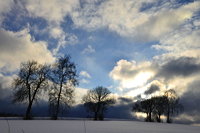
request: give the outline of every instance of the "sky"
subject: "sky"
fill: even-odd
[[[135,99],[139,98],[146,98],[162,94],[169,89],[174,89],[181,99],[184,104],[185,110],[177,119],[191,123],[200,122],[200,106],[199,108],[200,94],[200,0],[98,0],[50,0],[0,0],[0,85],[0,95],[1,99],[5,99],[12,91],[12,82],[19,69],[20,63],[30,60],[36,60],[41,63],[52,63],[59,57],[68,54],[71,56],[72,61],[76,64],[80,82],[76,89],[76,96],[79,97],[78,102],[81,100],[81,96],[88,90],[100,86],[108,87],[115,96]]]

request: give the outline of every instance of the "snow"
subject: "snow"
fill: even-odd
[[[0,133],[85,133],[85,129],[87,133],[147,133],[145,132],[152,133],[199,133],[200,131],[200,127],[196,126],[185,125],[177,124],[155,123],[140,122],[132,121],[102,121],[82,120],[0,120]],[[9,129],[9,125],[10,127],[10,132]]]

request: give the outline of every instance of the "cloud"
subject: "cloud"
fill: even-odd
[[[152,84],[148,90],[143,93],[147,95],[148,95],[160,90],[159,86],[158,86],[154,84]]]
[[[60,49],[69,44],[77,44],[78,42],[78,38],[76,35],[69,33],[65,32],[61,26],[61,23],[65,21],[65,17],[70,16],[70,13],[71,15],[73,11],[79,7],[79,1],[77,0],[72,0],[74,1],[68,0],[53,0],[50,2],[47,0],[39,1],[41,0],[37,0],[35,1],[32,0],[24,2],[25,6],[30,16],[33,18],[37,17],[42,18],[46,20],[48,25],[47,27],[47,31],[51,37],[57,40],[57,45],[53,50],[53,54],[56,55],[57,55]]]
[[[50,34],[52,38],[56,39],[58,40],[57,45],[53,50],[53,54],[56,55],[57,55],[60,49],[65,47],[67,45],[73,45],[78,43],[79,41],[78,37],[76,35],[64,32],[61,27],[57,26],[52,26],[52,28],[49,28],[51,34]]]
[[[180,26],[188,20],[192,18],[199,9],[200,2],[198,1],[182,4],[178,3],[175,1],[169,1],[163,2],[151,0],[146,1],[146,0],[135,1],[131,0],[110,0],[106,1],[88,2],[83,3],[79,10],[72,12],[72,19],[76,27],[83,28],[90,31],[95,30],[102,28],[106,28],[117,33],[122,36],[130,37],[141,41],[148,40],[158,40],[166,34],[171,32]],[[153,5],[148,8],[141,10],[145,5]]]
[[[116,104],[112,105],[114,106],[109,107],[107,113],[106,111],[105,117],[109,118],[128,119],[135,119],[132,114],[132,110],[131,112],[133,105],[133,99],[124,97],[118,97]]]
[[[93,1],[82,0],[84,1],[74,0],[53,0],[50,2],[47,0],[39,1],[41,0],[30,0],[28,1],[24,1],[22,2],[28,13],[28,16],[35,18],[39,17],[45,19],[48,23],[49,27],[49,33],[55,37],[63,38],[63,29],[60,28],[61,23],[65,21],[65,17],[67,16],[71,17],[75,28],[81,28],[85,29],[89,31],[96,30],[103,28],[107,28],[108,30],[113,31],[117,33],[122,36],[133,38],[137,40],[144,41],[144,37],[146,40],[158,40],[166,34],[171,32],[178,28],[183,24],[194,17],[196,12],[200,10],[200,1],[189,2],[185,2],[184,4],[179,3],[176,1],[170,1],[170,0],[163,2],[151,0],[146,1],[146,0],[135,1],[133,0],[113,0],[103,1],[99,0]],[[2,7],[0,11],[0,14],[4,12],[9,12],[11,7],[14,2],[8,0],[5,2],[1,2]],[[198,22],[194,23],[198,25]]]
[[[1,87],[0,88],[4,89],[8,89],[6,88],[10,89],[14,78],[16,75],[10,75],[12,76],[8,75],[5,75],[1,73],[0,74],[0,83]]]
[[[74,95],[75,99],[76,104],[75,102],[76,106],[77,104],[81,104],[82,103],[82,99],[85,94],[87,94],[88,89],[82,88],[75,88],[75,97]]]
[[[7,98],[11,96],[12,94],[11,84],[13,80],[11,77],[5,76],[1,74],[0,75],[0,101]]]
[[[127,97],[130,97],[137,101],[138,99],[142,99],[151,98],[153,96],[158,96],[163,95],[166,90],[169,89],[168,86],[168,84],[164,82],[160,79],[155,80],[157,79],[154,77],[153,76],[152,80],[151,80],[147,83],[140,87],[130,89],[130,90],[124,92],[126,93],[122,94]]]
[[[175,3],[171,1],[172,2],[167,2],[157,7],[151,8],[147,10],[147,14],[149,15],[149,19],[143,24],[137,27],[136,30],[139,34],[135,36],[145,36],[147,40],[159,40],[167,34],[168,34],[178,28],[183,24],[185,23],[194,16],[197,11],[200,10],[199,6],[200,4],[200,2],[192,2],[184,5],[184,4],[178,7],[174,8],[172,7],[177,5]]]
[[[81,76],[80,83],[87,84],[90,82],[88,79],[91,79],[91,75],[86,71],[81,71],[79,75]]]
[[[88,78],[91,78],[90,74],[86,71],[81,71],[80,74],[80,76]]]
[[[80,83],[86,84],[90,83],[90,81],[86,79],[80,79],[80,81],[79,79]]]
[[[65,33],[60,26],[51,26],[53,27],[49,27],[51,37],[55,39],[59,39],[59,41],[60,45],[64,45],[63,46],[67,44],[72,44],[70,45],[77,44],[78,42],[78,38],[77,36],[73,34]]]
[[[61,38],[59,37],[63,36],[64,33],[62,29],[60,28],[62,27],[53,27],[51,28],[50,29],[50,35],[54,38]]]
[[[66,43],[70,43],[74,44],[77,43],[77,36],[65,33],[61,27],[61,23],[64,22],[67,16],[71,17],[75,28],[82,28],[90,31],[99,29],[106,28],[111,31],[115,32],[122,36],[124,36],[138,40],[142,41],[153,40],[160,40],[161,37],[165,37],[165,34],[171,33],[174,29],[178,29],[183,24],[190,20],[194,17],[196,12],[200,10],[200,2],[198,1],[190,2],[182,4],[175,1],[169,1],[163,2],[151,0],[146,1],[146,0],[135,1],[131,0],[118,0],[98,1],[100,0],[93,1],[89,1],[85,0],[81,1],[75,0],[72,1],[68,0],[53,0],[49,3],[48,0],[39,1],[41,0],[37,0],[35,1],[32,0],[28,1],[19,2],[23,3],[28,13],[29,17],[37,18],[38,17],[44,19],[48,22],[48,28],[50,36],[57,39],[59,44],[54,53],[62,46]],[[2,12],[9,12],[13,2],[7,1],[1,4],[8,8],[2,8]],[[95,52],[89,44],[87,48]],[[193,23],[198,25],[198,22]]]
[[[79,1],[77,0],[72,0],[74,1],[68,0],[53,0],[50,2],[47,0],[39,1],[41,0],[29,0],[31,1],[26,1],[26,7],[30,14],[34,17],[41,17],[47,20],[48,22],[53,23],[60,23],[64,18],[65,17],[71,12],[79,5]]]
[[[180,101],[183,106],[184,106],[184,110],[183,114],[177,117],[177,121],[179,122],[188,123],[199,123],[200,121],[200,110],[199,103],[200,99],[199,97],[200,93],[199,86],[200,88],[200,83],[199,79],[200,78],[196,79],[192,82],[189,84],[188,84],[187,88],[190,88],[180,97]]]
[[[140,87],[144,85],[147,81],[153,77],[154,73],[150,62],[146,62],[136,63],[135,61],[119,60],[116,65],[109,74],[110,77],[114,80],[115,80],[119,81],[120,85],[120,88],[124,89],[129,88]]]
[[[114,81],[118,83],[116,87],[114,88],[118,88],[118,90],[122,91],[123,95],[134,97],[141,95],[143,98],[150,94],[153,95],[159,95],[163,94],[166,90],[170,89],[174,89],[180,97],[182,95],[187,91],[191,89],[187,85],[190,84],[194,81],[199,78],[200,70],[200,62],[199,58],[189,57],[180,57],[178,58],[171,58],[167,60],[161,61],[163,62],[156,62],[158,61],[154,60],[151,62],[144,62],[146,61],[136,63],[135,61],[119,60],[116,65],[113,68],[109,74],[109,75]]]
[[[40,63],[50,63],[54,61],[54,58],[52,54],[47,48],[47,43],[43,41],[34,41],[34,38],[31,38],[31,35],[27,32],[29,32],[28,29],[25,29],[18,32],[6,31],[2,29],[0,31],[0,41],[1,39],[0,46],[0,71],[7,72],[15,71],[15,70],[19,68],[20,63],[29,60],[36,60]]]
[[[67,34],[66,39],[67,44],[73,45],[78,43],[79,41],[78,37],[76,35],[72,34]]]
[[[163,50],[168,53],[168,56],[171,55],[178,57],[182,56],[193,57],[198,57],[200,56],[199,51],[199,44],[198,42],[200,41],[199,37],[200,33],[199,27],[200,25],[198,24],[200,21],[198,18],[195,18],[188,23],[187,23],[181,26],[176,30],[175,30],[161,39],[158,45],[156,45],[152,46],[158,50]]]
[[[161,67],[158,73],[158,76],[162,76],[169,79],[169,78],[173,78],[175,76],[184,76],[184,77],[192,75],[192,74],[196,74],[196,73],[200,72],[200,63],[198,59],[196,58],[184,57],[180,57],[180,58],[168,61],[168,62],[161,66]]]
[[[88,45],[82,52],[82,54],[88,54],[95,53],[96,52],[94,48],[90,45]]]

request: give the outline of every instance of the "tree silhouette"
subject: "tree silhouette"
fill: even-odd
[[[115,100],[114,99],[110,97],[110,93],[111,93],[108,89],[101,86],[97,87],[92,90],[89,90],[87,94],[83,97],[84,106],[85,106],[87,110],[93,113],[94,113],[94,120],[103,120],[104,118],[104,114],[106,110],[110,105],[114,104]]]
[[[154,102],[155,106],[153,111],[154,117],[155,115],[155,119],[157,122],[161,122],[161,115],[164,115],[166,108],[167,100],[168,100],[166,96],[156,96],[158,97],[153,97],[152,99]]]
[[[171,117],[176,114],[183,110],[183,106],[179,103],[179,99],[176,93],[173,89],[169,89],[171,90],[166,91],[164,95],[162,96],[153,97],[149,99],[145,99],[141,101],[137,101],[134,105],[132,111],[137,112],[141,112],[146,113],[146,117],[145,120],[149,122],[153,121],[152,118],[152,114],[154,115],[157,122],[161,122],[161,115],[166,115],[167,119],[167,123],[171,123],[172,121]]]
[[[169,89],[171,90],[166,91],[164,95],[167,99],[166,106],[165,115],[166,113],[167,119],[167,123],[171,123],[172,121],[171,116],[172,116],[179,113],[179,112],[183,110],[183,106],[179,103],[179,99],[176,93],[173,89]]]
[[[69,107],[74,101],[73,100],[74,85],[75,86],[78,84],[76,71],[76,67],[74,63],[70,61],[70,56],[66,56],[64,57],[60,57],[57,61],[53,66],[51,70],[50,78],[53,83],[52,84],[51,89],[49,92],[49,107],[52,118],[56,120],[60,111],[61,108],[65,106]]]
[[[30,119],[31,117],[31,109],[34,101],[38,99],[38,95],[43,91],[41,90],[45,90],[48,85],[48,80],[47,80],[49,69],[50,68],[46,65],[43,65],[39,64],[35,61],[27,61],[29,62],[22,63],[17,78],[15,78],[13,83],[14,85],[15,90],[14,91],[14,96],[13,101],[14,103],[19,102],[23,102],[28,103],[28,108],[27,106],[26,112],[25,119]]]
[[[145,121],[150,122],[152,121],[152,113],[154,109],[155,105],[153,99],[147,99],[140,101],[135,104],[132,109],[132,111],[137,112],[141,112],[146,113],[146,116]]]

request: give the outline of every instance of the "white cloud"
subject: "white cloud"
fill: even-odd
[[[52,32],[51,31],[51,36],[56,39],[58,40],[57,46],[53,49],[53,53],[54,55],[58,55],[59,50],[62,48],[63,48],[68,45],[74,45],[78,43],[79,41],[78,37],[76,35],[72,34],[65,33],[61,28],[54,28]]]
[[[88,54],[96,52],[94,48],[90,45],[88,45],[82,52],[82,54]]]
[[[138,65],[135,61],[119,60],[116,65],[110,73],[111,74],[109,74],[112,79],[115,80],[119,81],[120,85],[119,89],[120,88],[123,89],[139,87],[144,86],[146,82],[154,76],[154,72],[151,67],[151,63],[150,62],[146,62],[138,63]]]
[[[82,103],[82,99],[85,94],[87,94],[88,89],[82,88],[75,88],[75,103],[77,104],[81,104]]]
[[[46,0],[28,0],[30,1],[26,1],[26,6],[27,10],[31,13],[31,15],[38,17],[40,17],[44,18],[51,23],[61,23],[59,22],[63,21],[64,17],[69,14],[78,6],[79,6],[79,1],[77,0],[50,0],[52,1]]]
[[[158,96],[163,95],[166,90],[169,89],[165,83],[164,85],[164,82],[160,80],[154,80],[149,83],[145,84],[141,87],[132,89],[128,91],[125,93],[124,92],[124,96],[133,97],[138,98],[136,97],[141,96],[141,98],[148,98],[154,96]],[[150,85],[155,85],[159,87],[159,90],[154,92],[155,93],[149,94],[150,95],[145,94],[145,90],[146,91],[152,86]]]
[[[80,74],[80,76],[88,78],[92,78],[91,77],[89,73],[85,71],[81,71]]]
[[[176,56],[178,57],[183,56],[196,57],[200,57],[199,47],[200,37],[199,39],[200,34],[200,30],[198,28],[196,29],[194,28],[198,27],[191,24],[185,24],[178,29],[171,33],[166,35],[165,37],[160,40],[160,44],[158,45],[156,45],[152,46],[158,50],[165,50],[168,54],[164,55],[167,56]]]
[[[51,52],[47,49],[47,45],[46,42],[42,41],[34,41],[34,40],[28,32],[27,28],[23,30],[18,32],[14,32],[10,31],[0,30],[0,41],[1,39],[0,46],[0,67],[1,71],[7,72],[8,71],[14,71],[19,67],[20,63],[29,60],[36,60],[41,63],[50,63],[54,61],[54,58]]]
[[[72,34],[68,34],[66,37],[66,40],[67,44],[73,45],[78,43],[79,41],[78,37],[76,35]]]
[[[100,2],[100,4],[96,4],[95,2],[88,3],[88,2],[83,5],[79,10],[72,12],[72,19],[75,25],[75,26],[89,30],[95,30],[101,28],[107,28],[112,31],[114,31],[123,36],[131,37],[135,39],[146,40],[159,40],[159,38],[177,28],[182,24],[189,19],[191,19],[194,14],[200,9],[200,2],[198,1],[193,2],[183,5],[177,4],[176,1],[166,1],[158,5],[159,1],[149,0],[148,1],[144,0],[137,1],[129,0],[107,0],[109,1]],[[154,4],[153,7],[143,11],[140,10],[144,3],[150,4]]]
[[[86,71],[82,71],[78,74],[81,76],[80,82],[84,84],[87,84],[91,81],[87,80],[91,78],[91,75]]]
[[[80,83],[85,84],[91,83],[90,82],[90,81],[86,79],[80,79]]]
[[[63,34],[64,34],[62,29],[60,28],[62,27],[52,27],[48,28],[50,29],[50,35],[54,38],[61,38],[59,37],[63,36]]]
[[[47,29],[51,37],[58,40],[58,41],[57,45],[53,51],[53,55],[57,55],[60,49],[69,44],[74,44],[78,43],[78,37],[73,34],[66,33],[62,28],[61,26],[61,22],[63,22],[65,17],[68,15],[72,14],[73,11],[79,7],[79,1],[77,0],[50,0],[52,1],[46,0],[31,0],[25,2],[26,9],[27,9],[31,17],[40,17],[45,19],[48,23],[48,27]]]
[[[49,32],[52,35],[57,38],[63,38],[63,29],[59,26],[66,16],[71,16],[73,22],[75,27],[82,28],[89,30],[95,30],[101,28],[108,28],[109,30],[117,32],[120,35],[137,39],[141,41],[148,40],[158,40],[162,37],[167,33],[169,33],[180,26],[188,20],[192,18],[196,12],[200,10],[200,2],[196,1],[181,5],[174,1],[170,1],[161,2],[153,0],[113,0],[101,1],[97,0],[93,1],[89,0],[85,0],[81,1],[77,0],[51,0],[51,3],[47,0],[31,0],[24,2],[27,10],[32,17],[40,17],[46,19],[50,27]],[[13,2],[10,0],[0,2],[2,6],[0,9],[0,13],[9,11]],[[141,10],[145,4],[148,5],[148,4],[153,6],[145,10]]]
[[[100,3],[102,4],[96,4],[95,2],[89,3],[84,3],[84,4],[83,8],[80,8],[77,12],[73,12],[72,17],[73,20],[76,26],[85,28],[89,30],[92,30],[104,27],[108,27],[110,29],[118,32],[119,33],[122,29],[126,30],[130,28],[133,26],[137,25],[134,20],[138,20],[138,24],[139,24],[139,20],[141,24],[144,17],[144,16],[140,14],[138,14],[138,9],[144,1],[140,1],[122,0],[110,0],[106,1]],[[135,15],[137,16],[132,16]],[[140,18],[138,17],[141,16]]]
[[[59,25],[51,25],[48,27],[49,33],[50,31],[50,36],[53,38],[58,40],[57,46],[53,49],[53,54],[56,55],[57,55],[60,49],[61,48],[65,46],[67,44],[66,39],[66,35],[67,35],[62,29]]]
[[[146,36],[146,38],[150,39],[151,40],[158,40],[166,34],[171,32],[175,29],[178,28],[189,19],[191,19],[193,15],[194,15],[196,11],[200,10],[199,6],[200,4],[200,2],[195,2],[184,5],[183,5],[177,8],[171,8],[168,5],[163,7],[163,8],[156,11],[153,10],[147,13],[150,15],[150,16],[148,21],[136,28],[136,32],[137,30],[139,31],[139,35]],[[170,3],[168,4],[172,4],[174,3]]]

